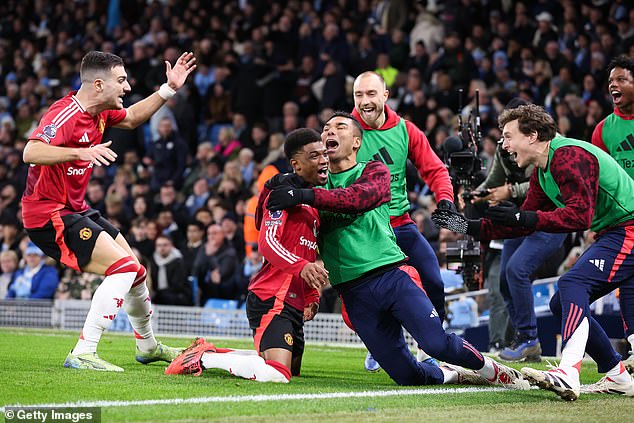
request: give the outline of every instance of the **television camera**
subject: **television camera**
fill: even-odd
[[[457,136],[451,136],[446,139],[443,145],[445,160],[454,184],[465,188],[462,196],[469,208],[470,204],[468,200],[477,194],[473,192],[481,172],[482,165],[477,151],[481,136],[479,105],[479,90],[475,90],[475,115],[471,111],[465,123],[462,116],[463,108],[463,90],[459,88],[459,105],[458,118],[459,130]],[[446,255],[448,264],[458,264],[456,272],[462,274],[464,285],[468,290],[477,290],[482,288],[482,263],[480,242],[475,240],[472,236],[464,235],[463,239],[447,243]],[[472,214],[470,210],[464,209],[465,215]]]

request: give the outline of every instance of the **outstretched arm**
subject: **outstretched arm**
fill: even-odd
[[[325,210],[344,213],[356,213],[371,210],[391,200],[390,181],[390,177],[389,170],[386,165],[378,161],[369,161],[366,166],[360,177],[349,187],[330,190],[319,188],[314,189],[315,196],[314,207],[320,210]]]
[[[127,108],[127,114],[125,118],[115,126],[119,128],[128,129],[134,129],[146,121],[165,103],[167,99],[174,95],[177,90],[182,87],[187,77],[196,67],[195,62],[196,60],[191,52],[186,52],[180,56],[173,68],[170,63],[166,60],[166,71],[167,83],[162,86],[161,89],[142,100]]]
[[[82,161],[91,162],[96,166],[107,165],[115,161],[117,154],[109,148],[112,143],[112,141],[97,145],[92,148],[75,148],[51,145],[37,139],[30,139],[25,147],[23,154],[23,159],[25,163],[39,165],[51,165],[79,160]]]
[[[276,187],[271,193],[268,200],[267,208],[273,211],[286,209],[303,203],[313,205],[316,209],[345,213],[352,213],[365,212],[391,200],[389,169],[383,163],[376,161],[369,161],[360,177],[349,187],[330,190],[319,188],[297,188],[286,184]]]

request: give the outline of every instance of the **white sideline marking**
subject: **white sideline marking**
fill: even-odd
[[[506,389],[499,387],[492,387],[488,388],[463,388],[441,389],[412,389],[384,391],[339,392],[308,394],[253,395],[239,396],[184,398],[145,400],[119,401],[83,401],[62,403],[34,404],[29,405],[19,404],[0,407],[0,412],[4,412],[6,407],[120,407],[154,405],[170,405],[216,403],[258,402],[267,401],[279,401],[298,400],[378,397],[406,396],[417,395],[438,395],[505,391]]]

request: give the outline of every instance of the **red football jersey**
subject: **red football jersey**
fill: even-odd
[[[43,227],[50,219],[53,213],[59,211],[61,215],[85,211],[89,208],[84,199],[93,164],[85,161],[74,161],[48,166],[30,165],[25,192],[22,200],[24,227],[29,228]],[[75,148],[88,148],[100,144],[106,127],[115,125],[125,118],[127,110],[108,110],[93,116],[84,109],[75,96],[76,92],[72,92],[54,103],[45,114],[29,139],[45,142],[51,145]]]
[[[288,210],[273,212],[264,209],[260,210],[262,217],[258,243],[259,252],[265,257],[264,265],[249,284],[249,290],[253,292],[262,300],[266,300],[274,296],[279,300],[301,311],[310,303],[319,301],[319,294],[317,290],[308,286],[299,275],[304,266],[309,262],[315,262],[317,255],[317,237],[320,223],[318,211],[313,207],[306,205],[299,205]],[[264,207],[265,201],[260,201],[260,206]]]

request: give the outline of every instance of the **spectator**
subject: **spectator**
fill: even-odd
[[[210,194],[208,188],[207,179],[200,177],[202,178],[197,179],[193,186],[193,190],[192,194],[188,197],[185,203],[189,216],[193,216],[196,211],[205,205]]]
[[[102,215],[106,213],[105,206],[105,201],[106,193],[102,181],[96,179],[92,179],[88,184],[87,193],[87,203],[94,209],[98,210]]]
[[[203,243],[205,232],[205,225],[199,221],[195,220],[188,223],[186,233],[186,240],[181,244],[181,248],[179,249],[183,254],[187,275],[192,276],[194,275],[194,262],[200,251],[203,247]]]
[[[53,299],[56,290],[59,282],[59,278],[55,268],[44,263],[44,253],[38,247],[31,243],[29,243],[24,253],[25,262],[25,266],[17,271],[13,282],[8,289],[7,298],[26,299]]]
[[[19,222],[13,217],[7,216],[2,224],[2,239],[0,247],[0,251],[5,251],[12,250],[18,253],[19,249],[19,244],[21,240],[21,235]]]
[[[242,226],[238,224],[237,216],[233,212],[229,212],[221,219],[221,225],[226,239],[234,248],[240,263],[245,259],[245,244]]]
[[[240,267],[236,252],[232,245],[225,238],[223,228],[218,224],[212,224],[207,229],[207,239],[205,243],[204,248],[200,250],[194,265],[195,269],[195,275],[197,276],[201,295],[200,304],[204,305],[207,300],[211,298],[232,299],[237,299],[246,293],[246,287],[241,285],[241,277]]]
[[[140,216],[134,219],[127,237],[127,239],[131,247],[137,249],[143,257],[148,258],[152,256],[154,249],[154,241],[148,237],[147,227],[149,223],[148,219]]]
[[[13,250],[5,250],[0,253],[0,300],[6,298],[7,296],[9,286],[14,282],[18,268],[18,258],[17,253]]]
[[[172,181],[177,187],[181,187],[188,148],[178,133],[175,131],[172,120],[165,117],[160,120],[158,128],[159,138],[152,143],[146,156],[143,161],[145,165],[152,166],[151,190],[158,191],[163,184],[168,181]]]
[[[103,281],[103,277],[97,274],[86,272],[79,272],[71,268],[66,268],[61,279],[55,294],[55,299],[64,300],[68,299],[87,300],[91,300],[95,291]]]
[[[224,162],[235,159],[240,151],[241,145],[237,139],[233,130],[230,126],[226,126],[221,128],[219,132],[218,139],[218,143],[215,147],[215,150],[219,157],[221,157]]]
[[[187,273],[185,264],[181,252],[174,247],[172,239],[168,236],[164,235],[159,235],[155,241],[155,251],[152,256],[151,269],[152,291],[153,289],[152,301],[157,304],[178,305],[193,305],[191,289],[187,282]]]

